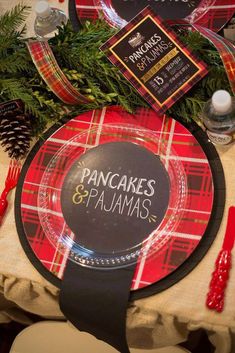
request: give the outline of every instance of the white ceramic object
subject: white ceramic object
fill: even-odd
[[[101,353],[117,353],[117,351],[109,345],[99,340],[87,333],[81,332],[74,328],[66,322],[50,321],[43,321],[29,326],[18,334],[13,343],[10,352],[11,353],[62,353],[66,352],[71,353],[86,353],[90,352]],[[169,346],[163,348],[150,350],[136,349],[131,349],[130,353],[191,353],[180,346]]]

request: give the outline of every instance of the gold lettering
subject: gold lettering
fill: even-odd
[[[76,186],[75,191],[77,191],[73,194],[72,199],[73,203],[75,204],[79,204],[83,202],[83,199],[87,197],[89,193],[87,190],[84,190],[84,185],[82,184],[80,184]]]
[[[178,48],[174,48],[167,54],[158,62],[144,75],[143,75],[141,79],[145,83],[152,78],[153,75],[155,74],[165,65],[174,57],[180,52],[176,49]]]

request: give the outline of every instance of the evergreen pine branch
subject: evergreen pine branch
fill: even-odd
[[[182,36],[180,36],[181,41],[188,47],[192,50],[192,52],[209,66],[209,69],[214,67],[215,66],[223,67],[223,63],[222,63],[220,55],[213,44],[199,33],[200,32],[194,31],[187,31],[187,33]]]
[[[203,91],[206,95],[207,97],[211,97],[212,95],[216,90],[223,89],[227,90],[231,95],[233,94],[226,74],[223,66],[215,66],[211,68],[210,67],[209,73],[201,82],[201,87]]]
[[[25,33],[26,27],[24,24],[25,19],[29,12],[29,7],[21,5],[18,5],[10,11],[5,12],[0,18],[0,72],[16,73],[24,70],[28,71],[27,68],[30,67],[29,62],[32,63],[28,53],[22,40],[22,35]],[[19,26],[22,26],[21,30],[19,30]]]
[[[0,17],[0,34],[8,36],[12,33],[17,31],[20,26],[24,24],[27,17],[30,12],[30,7],[24,5],[18,4],[12,10],[8,11],[7,11],[2,15]]]
[[[16,8],[0,17],[0,101],[5,101],[10,99],[21,98],[25,104],[26,110],[36,116],[32,121],[33,134],[36,135],[42,131],[48,123],[56,122],[62,115],[72,117],[92,109],[99,109],[104,106],[119,104],[129,112],[133,112],[138,106],[149,106],[122,75],[116,67],[111,64],[104,53],[98,48],[113,35],[117,30],[108,26],[104,21],[98,21],[94,23],[86,22],[81,32],[74,33],[70,23],[59,28],[59,32],[49,43],[60,67],[73,85],[81,93],[93,99],[92,103],[73,106],[65,104],[59,100],[41,78],[31,59],[22,36],[25,30],[24,19],[30,8],[18,5]],[[180,36],[197,56],[208,64],[209,73],[167,111],[167,114],[180,120],[194,120],[199,121],[201,112],[205,103],[217,89],[225,89],[230,90],[228,79],[218,52],[212,44],[197,32],[181,31]]]
[[[127,110],[131,112],[137,105],[146,106],[147,104],[119,72],[107,59],[104,53],[99,50],[100,45],[106,41],[115,31],[110,29],[106,24],[97,22],[95,24],[87,23],[81,32],[72,35],[68,28],[69,27],[61,28],[59,36],[53,40],[54,52],[57,59],[61,64],[84,74],[84,85],[90,87],[93,96],[101,103],[105,100],[109,105],[108,93],[113,94],[112,101],[123,106]],[[223,88],[230,90],[229,83],[219,54],[214,46],[205,38],[197,32],[186,32],[181,33],[181,38],[192,51],[204,61],[208,64],[209,73],[173,106],[169,109],[167,113],[176,118],[187,120],[194,119],[197,121],[205,102],[211,97],[215,90]]]
[[[0,34],[0,60],[2,60],[2,58],[6,57],[11,54],[11,52],[14,45],[16,48],[17,42],[17,37],[15,34],[12,36],[8,36],[8,37],[3,34]]]
[[[24,54],[22,55],[18,52],[19,53],[15,52],[10,55],[8,55],[4,57],[0,60],[0,72],[5,73],[13,74],[17,74],[24,71],[28,71],[30,67],[29,64],[29,63],[25,58]]]
[[[54,100],[50,98],[49,99],[47,95],[43,94],[38,91],[33,91],[32,94],[37,100],[41,108],[46,110],[47,111],[49,116],[56,114],[57,114],[57,117],[54,119],[56,120],[61,118],[65,111],[64,107],[63,109],[63,104],[54,101]]]
[[[38,102],[38,101],[33,98],[31,90],[28,90],[22,83],[18,78],[18,80],[14,79],[0,79],[0,87],[2,91],[5,91],[8,95],[9,99],[19,99],[19,98],[24,102],[26,110],[27,111],[32,114],[40,120],[42,122],[46,119],[40,110],[40,106]]]
[[[94,24],[87,22],[82,31],[71,36],[71,31],[69,36],[67,38],[65,34],[69,27],[61,28],[59,36],[53,39],[52,42],[55,47],[52,48],[57,60],[64,66],[67,66],[74,69],[81,74],[83,72],[84,82],[84,86],[91,89],[91,93],[97,101],[109,104],[121,104],[124,108],[130,112],[133,112],[137,104],[142,106],[146,106],[146,104],[136,91],[120,73],[118,69],[110,64],[104,53],[99,50],[99,46],[110,37],[111,33],[115,33],[116,29],[112,29],[104,23],[98,21]],[[75,87],[79,88],[79,84]]]

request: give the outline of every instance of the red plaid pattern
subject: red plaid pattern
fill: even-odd
[[[140,108],[134,116],[118,107],[111,107],[100,110],[87,112],[69,121],[52,134],[43,144],[34,157],[26,174],[23,185],[21,201],[21,215],[25,236],[33,252],[46,269],[59,278],[63,278],[63,273],[66,263],[68,254],[62,254],[46,237],[39,220],[38,207],[38,192],[44,171],[51,159],[64,143],[84,131],[88,131],[86,145],[81,147],[90,149],[98,144],[103,125],[112,123],[133,124],[145,127],[156,132],[160,137],[170,148],[172,146],[182,164],[186,174],[188,187],[187,194],[187,202],[184,206],[181,219],[170,233],[166,240],[155,254],[147,260],[141,260],[137,267],[132,285],[132,291],[144,287],[160,280],[175,270],[190,256],[200,242],[205,232],[210,216],[213,204],[213,184],[211,171],[208,160],[199,144],[192,134],[179,123],[165,116],[161,118],[152,110]],[[92,127],[98,127],[96,136],[94,136],[94,129],[91,137]],[[169,154],[168,158],[172,158]]]
[[[232,90],[235,95],[235,48],[234,44],[210,30],[197,25],[193,25],[193,28],[197,30],[214,45],[218,51],[220,55],[226,71],[230,84]]]
[[[202,0],[196,10],[194,10],[192,14],[185,19],[192,24],[194,24],[209,28],[213,31],[218,32],[231,18],[235,12],[235,0]],[[93,20],[103,16],[102,12],[102,8],[99,0],[74,0],[76,3],[77,13],[79,18],[84,20],[88,19]],[[105,19],[110,23],[111,19]],[[159,6],[163,6],[163,4],[159,4]],[[110,2],[111,0],[106,1]]]
[[[79,93],[72,85],[59,67],[57,62],[47,41],[29,41],[27,44],[28,49],[34,63],[38,71],[42,78],[57,97],[67,104],[80,104],[88,103],[91,101],[89,99]]]
[[[146,7],[141,13],[133,19],[115,35],[102,45],[101,50],[105,51],[107,56],[112,63],[117,66],[122,73],[125,77],[137,90],[140,94],[150,105],[157,112],[162,114],[184,95],[188,90],[192,87],[201,79],[206,75],[207,71],[204,63],[194,56],[183,43],[180,42],[174,32],[168,26],[164,25],[159,17],[152,11],[150,7]],[[134,78],[133,73],[122,64],[112,52],[109,48],[111,47],[121,38],[139,23],[150,15],[159,26],[161,28],[167,33],[169,33],[171,37],[178,46],[178,50],[182,50],[186,54],[193,60],[195,67],[197,64],[197,70],[195,74],[191,77],[175,92],[161,105],[154,99],[143,85]]]

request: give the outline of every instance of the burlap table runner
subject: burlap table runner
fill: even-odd
[[[128,310],[127,321],[127,333],[129,346],[139,348],[152,348],[173,345],[185,341],[189,332],[201,328],[206,330],[212,343],[216,346],[216,353],[224,353],[235,352],[235,266],[231,269],[226,295],[224,312],[219,314],[208,310],[205,305],[205,300],[211,275],[218,252],[222,244],[228,209],[229,205],[235,205],[235,144],[225,147],[219,147],[218,151],[224,168],[226,183],[226,205],[223,220],[217,236],[208,253],[193,271],[178,283],[161,293],[131,303]],[[9,197],[9,209],[0,230],[0,323],[4,323],[13,319],[26,324],[31,324],[31,319],[27,312],[32,313],[48,318],[63,318],[58,306],[58,289],[45,280],[34,268],[26,256],[20,244],[15,226],[14,213],[14,190]],[[7,155],[0,149],[0,186],[3,188],[9,162]],[[20,1],[0,0],[0,13],[13,6]],[[67,8],[66,0],[62,5],[56,1],[49,1],[61,7]],[[26,0],[25,3],[33,5],[35,1]],[[32,23],[32,17],[29,22],[30,27]]]
[[[161,293],[131,303],[128,311],[127,324],[129,346],[151,348],[177,344],[185,340],[189,331],[203,328],[207,330],[212,343],[216,345],[218,353],[224,353],[231,352],[232,346],[232,333],[235,333],[235,267],[232,268],[226,292],[225,310],[220,314],[210,311],[205,306],[205,299],[215,259],[222,244],[228,208],[229,205],[235,204],[235,161],[234,157],[235,151],[235,145],[218,148],[225,174],[226,182],[226,205],[223,220],[217,236],[213,244],[204,258],[192,272],[175,285]],[[14,190],[10,195],[8,212],[0,229],[0,294],[0,322],[6,322],[12,319],[25,323],[30,323],[30,317],[20,309],[45,317],[62,318],[58,303],[58,289],[45,280],[34,268],[26,256],[20,244],[16,230],[14,216]],[[3,186],[9,163],[7,155],[0,149],[0,185]]]

